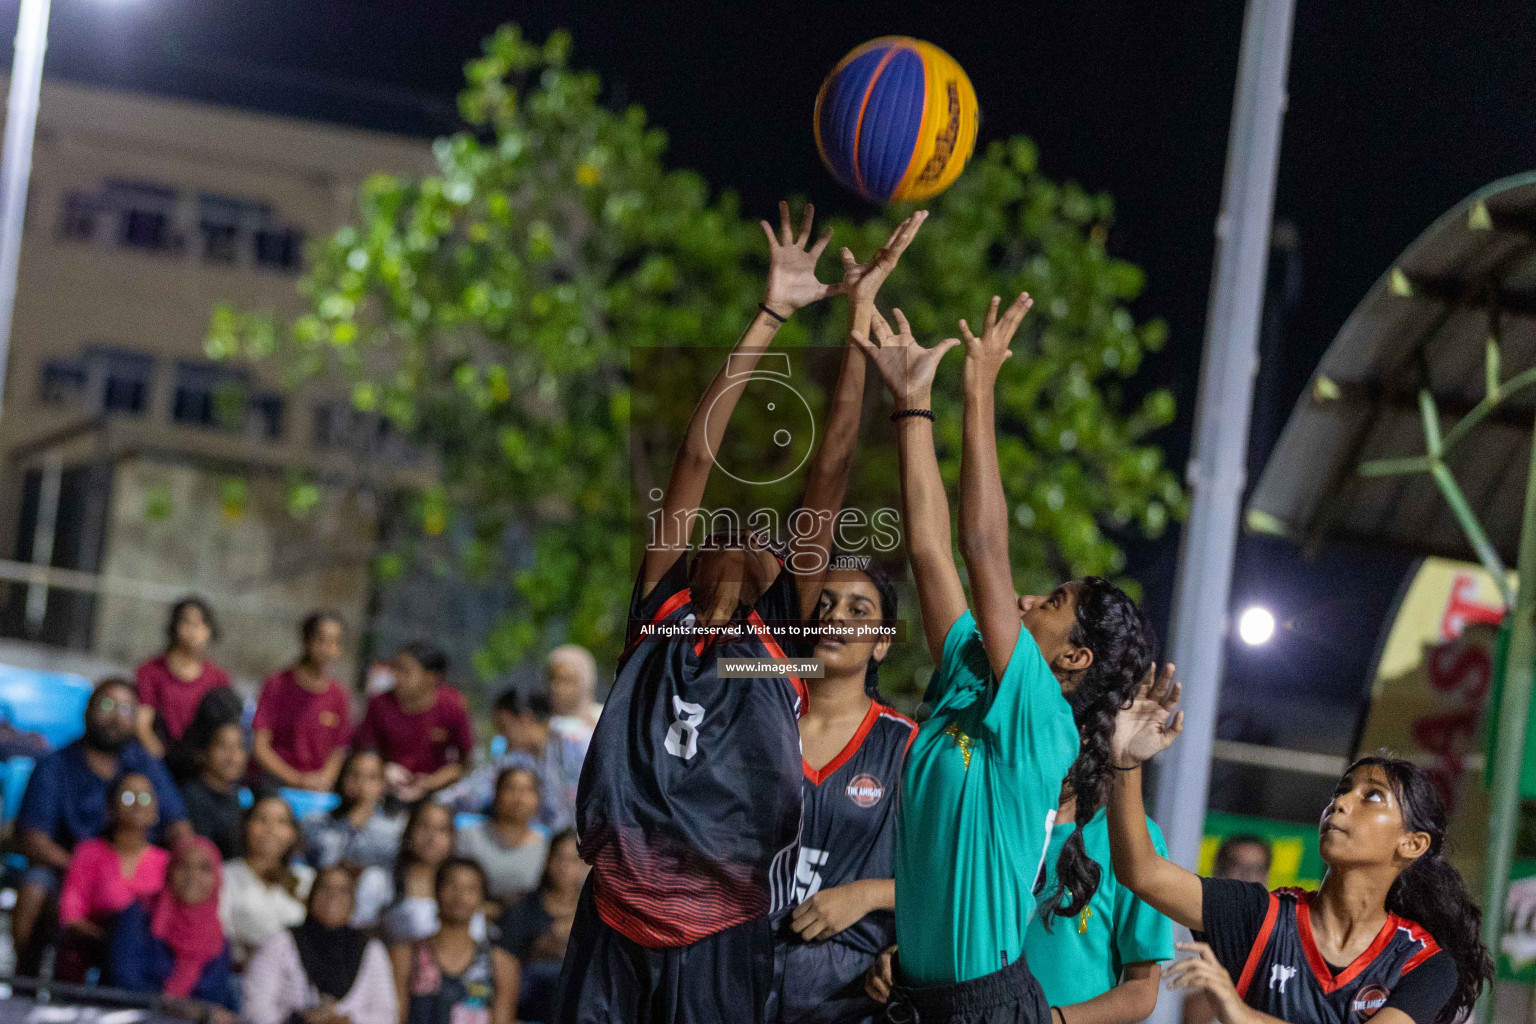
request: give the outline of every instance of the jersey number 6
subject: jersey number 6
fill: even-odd
[[[704,716],[704,708],[700,705],[685,701],[675,694],[672,701],[677,718],[670,727],[665,738],[665,748],[667,752],[686,761],[692,758],[697,752],[697,730]]]

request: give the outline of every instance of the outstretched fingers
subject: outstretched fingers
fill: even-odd
[[[984,333],[990,333],[997,326],[1000,304],[1000,295],[994,295],[991,299],[987,313],[984,322]]]
[[[793,242],[799,247],[803,248],[810,239],[814,217],[814,204],[807,202],[804,209],[799,233]]]
[[[910,325],[901,308],[893,308],[893,316],[896,320],[898,329],[900,334],[909,337],[912,333]]]
[[[789,206],[787,201],[781,200],[779,204],[780,218],[780,245],[791,245],[795,242],[791,225]]]
[[[1033,304],[1033,300],[1027,292],[1021,292],[1017,298],[1012,302],[1002,317],[1002,328],[1007,338],[1012,336]],[[996,312],[998,299],[994,299],[993,311]]]
[[[833,233],[830,227],[823,230],[822,234],[808,252],[813,261],[818,259],[827,247],[830,242]]]

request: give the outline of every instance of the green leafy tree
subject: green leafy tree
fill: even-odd
[[[315,247],[305,288],[311,308],[294,322],[223,307],[213,317],[208,347],[215,356],[269,361],[294,384],[317,378],[343,382],[358,417],[377,417],[436,458],[439,484],[404,499],[406,528],[379,561],[384,585],[424,559],[474,580],[512,573],[519,598],[484,639],[477,665],[487,677],[566,637],[612,660],[621,640],[644,493],[665,479],[673,438],[723,348],[733,344],[759,300],[767,258],[760,229],[729,192],[713,197],[698,174],[664,168],[665,137],[637,106],[614,112],[600,104],[598,76],[569,67],[570,38],[559,31],[537,45],[507,25],[470,61],[460,107],[468,129],[434,144],[439,171],[418,181],[379,175],[365,183],[355,221]],[[1146,435],[1173,418],[1172,396],[1158,391],[1128,412],[1119,385],[1165,337],[1160,322],[1138,324],[1125,306],[1142,288],[1142,271],[1105,253],[1111,201],[1041,176],[1031,142],[1017,138],[991,146],[933,207],[934,214],[882,292],[882,304],[901,306],[922,336],[953,334],[957,316],[980,317],[991,294],[1027,289],[1038,298],[1016,358],[999,383],[1000,459],[1016,521],[1014,559],[1022,586],[1037,587],[1074,573],[1118,574],[1125,564],[1117,536],[1159,534],[1183,502],[1178,486]],[[896,494],[895,453],[873,390],[851,498]],[[847,316],[835,299],[797,318],[780,333],[786,347],[841,345]],[[945,472],[958,474],[959,358],[935,395]],[[835,222],[835,242],[866,258],[905,212],[895,208],[865,223]],[[376,433],[367,432],[358,458],[384,457]],[[314,498],[313,483],[295,486],[295,513]],[[712,485],[712,502],[734,500],[728,481]],[[708,351],[707,359],[675,359],[656,352]]]

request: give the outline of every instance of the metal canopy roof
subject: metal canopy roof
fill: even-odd
[[[1495,182],[1461,202],[1420,235],[1368,292],[1336,336],[1297,404],[1248,504],[1248,529],[1287,535],[1310,549],[1327,537],[1382,543],[1419,553],[1474,559],[1472,549],[1430,474],[1361,476],[1358,468],[1375,460],[1424,456],[1427,447],[1419,393],[1426,388],[1434,396],[1443,433],[1451,438],[1458,422],[1476,409],[1479,417],[1444,459],[1506,566],[1515,563],[1536,412],[1536,387],[1524,388],[1488,409],[1477,404],[1488,395],[1488,339],[1497,336],[1501,382],[1536,366],[1536,171]]]

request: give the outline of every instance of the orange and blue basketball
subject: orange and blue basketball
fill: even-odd
[[[927,199],[945,190],[959,175],[974,149],[978,127],[978,104],[974,90],[962,67],[948,54],[933,44],[907,37],[891,36],[868,41],[843,57],[822,84],[815,106],[814,123],[817,147],[828,170],[841,183],[873,202]]]

